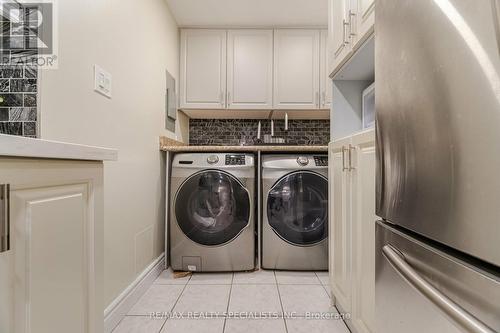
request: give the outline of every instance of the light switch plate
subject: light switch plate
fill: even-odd
[[[94,65],[94,90],[99,93],[109,98],[113,97],[112,96],[112,78],[111,74],[103,69],[97,65]]]

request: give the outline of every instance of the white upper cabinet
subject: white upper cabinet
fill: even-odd
[[[350,0],[329,0],[329,32],[331,41],[330,56],[329,55],[330,72],[333,72],[350,53],[351,49],[349,43],[349,20]]]
[[[351,54],[359,48],[364,43],[374,30],[375,4],[375,0],[329,0],[329,37],[331,45],[329,52],[329,73],[335,72],[350,58]]]
[[[273,105],[272,101],[273,89],[273,30],[262,30],[240,29],[240,30],[228,30],[227,53],[227,105],[228,109],[271,109]]]
[[[181,85],[180,92],[180,108],[219,109],[226,107],[226,30],[195,29],[181,30],[181,58],[180,81]]]
[[[327,30],[309,29],[235,29],[231,30],[213,29],[182,29],[181,34],[180,85],[180,106],[187,114],[204,110],[219,110],[229,117],[232,110],[305,110],[309,111],[330,109],[332,97],[332,84],[328,76],[330,72],[328,67],[329,43]]]
[[[357,0],[357,10],[355,19],[356,27],[356,34],[355,47],[364,42],[364,41],[371,33],[374,28],[375,16],[374,9],[375,11],[375,0]]]
[[[319,78],[320,72],[319,68],[320,30],[286,29],[277,29],[274,34],[274,109],[315,109],[319,108]]]
[[[328,30],[321,30],[320,35],[321,36],[320,43],[320,94],[320,109],[330,109],[331,105],[332,97],[332,82],[329,76],[328,55],[329,51],[328,42]]]

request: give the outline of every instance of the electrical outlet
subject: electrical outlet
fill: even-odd
[[[112,75],[97,65],[94,65],[94,90],[99,93],[109,98],[113,97],[112,96]]]

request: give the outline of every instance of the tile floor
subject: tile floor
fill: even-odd
[[[350,333],[341,319],[333,318],[338,312],[330,303],[327,272],[309,272],[261,271],[236,273],[201,273],[183,278],[175,279],[171,271],[165,270],[115,329],[112,333],[287,333]],[[249,315],[267,316],[267,318],[248,318]],[[178,317],[168,319],[168,315]],[[157,313],[152,318],[151,313]]]

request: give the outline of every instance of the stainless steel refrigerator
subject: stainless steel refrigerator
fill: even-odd
[[[378,333],[397,333],[500,332],[500,26],[500,0],[376,0],[376,122],[377,144],[377,215],[381,218],[376,227],[376,312]]]

